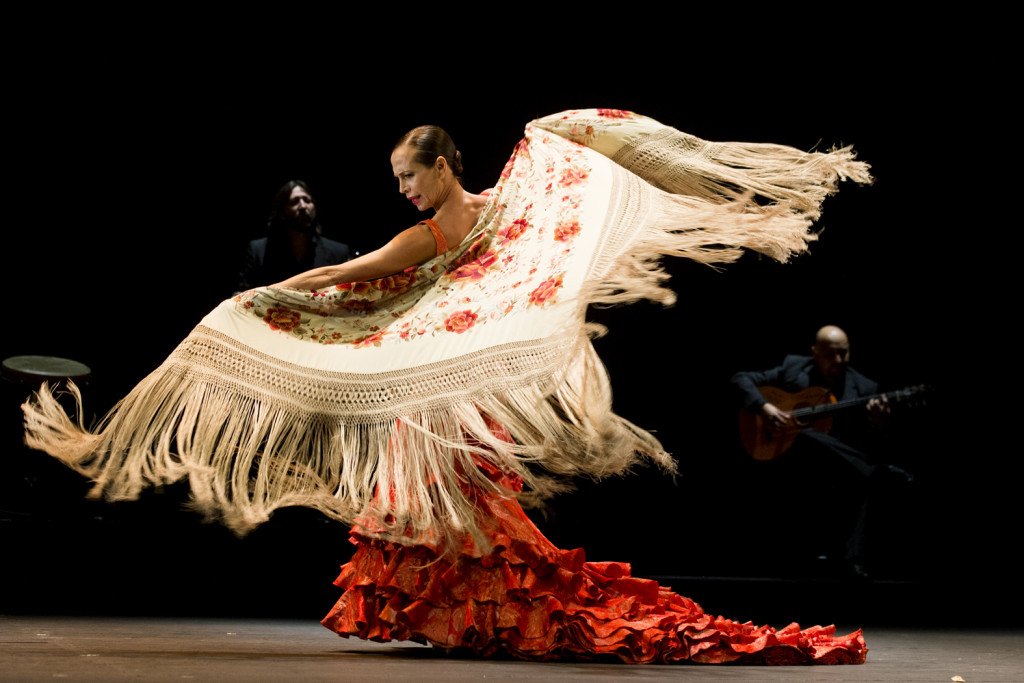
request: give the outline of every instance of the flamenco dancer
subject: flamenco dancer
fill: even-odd
[[[843,179],[870,182],[868,167],[847,148],[816,154],[770,144],[709,143],[628,111],[596,109],[564,112],[531,122],[493,189],[478,195],[462,189],[462,158],[445,131],[426,125],[402,137],[390,156],[398,188],[419,210],[433,216],[400,233],[378,251],[237,295],[208,314],[162,365],[116,405],[94,432],[71,420],[45,387],[25,407],[28,445],[50,453],[95,482],[91,495],[131,500],[146,486],[189,479],[194,507],[243,534],[282,506],[307,505],[350,525],[356,552],[335,583],[344,593],[322,623],[339,634],[380,641],[405,640],[536,660],[611,657],[630,663],[667,662],[775,664],[864,662],[867,650],[861,631],[836,637],[833,627],[759,627],[718,617],[656,582],[632,577],[628,563],[586,561],[582,549],[558,550],[529,521],[522,509],[558,492],[570,476],[606,477],[648,459],[672,471],[674,463],[651,434],[612,413],[609,380],[590,342],[586,306],[649,299],[672,302],[659,259],[668,254],[711,264],[730,262],[750,248],[782,261],[805,250],[822,202]]]

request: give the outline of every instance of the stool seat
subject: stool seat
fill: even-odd
[[[86,365],[77,361],[60,357],[46,356],[23,355],[10,357],[2,361],[2,378],[8,381],[24,385],[37,386],[43,382],[56,383],[65,380],[71,380],[80,384],[88,381],[91,376],[91,369]]]

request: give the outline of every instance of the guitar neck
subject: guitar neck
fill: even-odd
[[[807,417],[817,417],[824,416],[865,405],[873,399],[880,398],[882,393],[869,396],[830,403],[808,406],[791,411],[791,415],[798,420]],[[892,403],[896,403],[923,392],[926,388],[922,387],[912,387],[896,391],[883,393]]]
[[[791,411],[792,418],[800,419],[806,417],[819,416],[824,416],[865,405],[870,401],[882,395],[880,394],[870,396],[847,400],[804,407]]]

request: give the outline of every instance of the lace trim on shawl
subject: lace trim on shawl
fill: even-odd
[[[478,401],[492,393],[496,378],[501,378],[503,387],[513,390],[526,386],[551,382],[560,368],[566,365],[574,343],[573,338],[555,337],[501,345],[448,361],[424,365],[410,370],[368,374],[326,372],[281,361],[214,330],[199,325],[178,347],[164,364],[168,371],[185,380],[210,382],[252,398],[288,404],[295,414],[306,417],[320,416],[349,425],[378,423],[396,420],[412,412],[447,408],[455,401]]]
[[[714,145],[705,143],[692,135],[666,128],[662,130],[640,136],[624,144],[622,148],[611,157],[615,163],[640,177],[649,178],[650,182],[661,189],[669,191],[673,188],[693,187],[693,194],[700,194],[700,184],[694,182],[693,169],[697,160],[706,160],[712,157]]]

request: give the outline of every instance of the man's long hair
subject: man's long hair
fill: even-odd
[[[297,179],[286,182],[277,192],[273,200],[267,223],[267,231],[270,236],[283,233],[287,227],[281,217],[283,211],[289,202],[293,190],[297,187],[301,188],[312,198],[314,207],[318,209],[315,198],[308,185],[304,180]],[[319,211],[317,210],[312,227],[313,233],[319,236],[323,233],[319,217]]]

